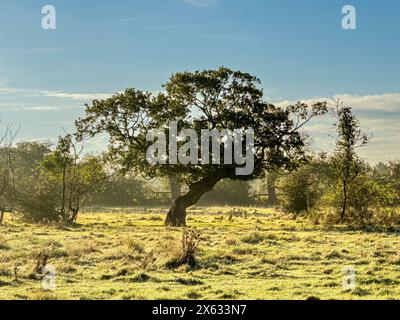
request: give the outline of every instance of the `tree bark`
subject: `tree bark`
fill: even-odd
[[[165,226],[179,227],[186,226],[186,210],[187,208],[196,204],[199,199],[206,193],[212,190],[214,187],[223,177],[218,175],[213,176],[205,178],[189,186],[189,191],[185,195],[177,197],[169,210],[165,222]]]

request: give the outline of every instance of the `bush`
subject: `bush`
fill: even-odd
[[[398,225],[400,221],[400,217],[396,209],[391,207],[393,200],[393,193],[385,187],[381,185],[370,176],[363,174],[356,178],[349,186],[347,198],[347,208],[345,218],[342,222],[352,226],[364,228],[368,226],[379,227],[388,227]],[[332,188],[323,196],[321,202],[316,206],[311,215],[315,222],[323,222],[327,224],[332,224],[336,223],[340,220],[343,200],[343,193],[341,192],[339,184],[333,184]]]
[[[398,203],[398,186],[390,180],[389,172],[395,172],[386,167],[377,174],[377,170],[373,171],[368,165],[363,163],[359,170],[358,175],[347,185],[345,214],[343,216],[343,205],[344,201],[343,184],[333,173],[333,162],[325,157],[315,158],[305,165],[285,177],[280,183],[280,189],[283,198],[282,204],[284,211],[295,214],[305,213],[314,223],[330,225],[338,223],[344,223],[351,226],[364,228],[369,227],[389,229],[400,225],[400,213],[395,207]]]
[[[365,176],[359,176],[351,185],[348,194],[348,211],[346,214],[346,220],[348,223],[363,227],[371,225],[374,213],[374,210],[380,206],[385,204],[385,194],[378,184],[373,180]],[[336,208],[340,210],[340,205]]]
[[[62,217],[59,211],[57,211],[57,201],[55,197],[49,192],[42,192],[41,190],[33,189],[30,194],[25,196],[19,200],[19,205],[21,213],[25,220],[29,222],[38,223],[47,223],[58,222],[62,220]]]
[[[377,208],[374,213],[373,220],[373,225],[381,228],[388,229],[392,229],[392,228],[400,226],[400,214],[398,209],[392,207],[388,207],[386,208]]]
[[[306,166],[288,175],[283,181],[280,187],[282,194],[282,207],[284,211],[298,215],[307,212],[316,205],[320,198],[321,194],[314,176],[308,166]]]
[[[188,267],[193,268],[196,266],[196,258],[195,258],[197,250],[200,240],[200,234],[194,230],[188,228],[184,228],[182,236],[182,250],[179,257],[170,260],[166,263],[167,268],[173,269],[178,268],[183,265],[187,265]]]

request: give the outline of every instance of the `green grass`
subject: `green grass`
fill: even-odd
[[[222,207],[218,208],[194,208],[188,212],[188,224],[201,233],[196,269],[189,269],[185,266],[175,270],[168,269],[165,264],[180,253],[182,229],[166,229],[163,225],[164,210],[156,209],[135,213],[135,209],[81,214],[78,220],[79,227],[65,227],[33,225],[7,219],[5,226],[0,226],[0,299],[306,299],[313,296],[322,299],[400,299],[400,233],[369,233],[341,227],[326,228],[312,225],[306,220],[292,220],[270,209],[235,209]],[[40,280],[34,272],[39,252],[49,256],[47,263],[55,266],[57,271],[57,289],[51,293],[42,289]],[[345,266],[354,266],[357,272],[357,290],[345,292],[342,288],[342,271]]]

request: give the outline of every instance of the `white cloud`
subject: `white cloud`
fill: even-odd
[[[101,100],[104,99],[110,98],[113,94],[107,93],[69,93],[54,91],[44,91],[46,92],[42,92],[42,95],[46,97],[51,97],[64,99],[68,99],[80,101],[85,101],[97,99]]]
[[[26,107],[28,106],[23,106],[22,109],[24,111],[58,111],[62,109],[62,107],[58,106],[34,106]]]
[[[386,93],[388,94],[376,95],[367,95],[363,96],[353,95],[341,95],[337,97],[343,100],[347,104],[355,109],[364,110],[371,110],[393,112],[400,112],[400,93]]]
[[[181,1],[191,5],[193,6],[202,7],[210,7],[216,4],[217,2],[217,0],[181,0]]]
[[[0,95],[19,95],[27,97],[44,97],[66,99],[78,101],[83,101],[87,102],[96,99],[105,99],[109,98],[114,94],[110,93],[70,93],[58,91],[54,91],[33,89],[25,89],[0,86]]]
[[[51,105],[36,103],[38,104],[27,103],[29,104],[12,102],[10,103],[4,103],[0,102],[0,112],[22,112],[20,111],[35,112],[57,111],[64,110],[83,109],[83,105],[71,102],[71,104],[57,104]]]
[[[0,89],[0,95],[4,95],[20,93],[24,92],[24,90],[22,89],[12,88],[4,86],[1,86]]]
[[[379,95],[363,95],[365,96],[358,95],[344,94],[340,94],[333,96],[334,99],[340,99],[346,105],[351,106],[355,110],[373,111],[388,112],[400,112],[400,93],[387,93]],[[317,98],[303,99],[299,100],[309,104],[319,101],[325,101],[332,102],[332,97],[316,97]],[[277,102],[276,105],[281,106],[296,103],[297,101],[286,100]]]

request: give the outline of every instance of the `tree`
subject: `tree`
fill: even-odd
[[[16,174],[20,180],[24,177],[34,174],[36,167],[45,157],[51,153],[51,142],[24,141],[22,142],[16,143],[15,147],[13,148],[15,156],[15,166]]]
[[[60,137],[57,145],[54,151],[44,157],[35,170],[36,174],[32,178],[34,182],[27,183],[33,188],[23,194],[20,201],[23,214],[29,219],[34,221],[47,222],[56,221],[69,224],[75,223],[83,201],[91,192],[95,192],[106,178],[102,163],[99,158],[92,156],[83,157],[84,143],[77,143],[72,135],[69,134],[64,137]]]
[[[338,99],[336,102],[336,107],[334,110],[334,114],[337,118],[337,122],[335,125],[337,132],[336,148],[332,160],[334,171],[340,183],[342,196],[341,202],[340,221],[341,223],[345,219],[347,208],[349,187],[361,173],[363,166],[363,162],[357,154],[356,150],[361,147],[366,145],[369,139],[362,131],[360,128],[359,122],[353,114],[351,107],[344,106]]]
[[[16,186],[15,168],[13,148],[13,144],[15,140],[16,134],[11,131],[11,126],[7,126],[5,131],[0,138],[0,224],[2,224],[4,217],[4,213],[13,213],[16,203],[16,191],[15,184]]]
[[[259,79],[249,74],[222,67],[216,70],[176,73],[165,86],[166,92],[156,95],[133,89],[129,89],[106,100],[94,100],[91,106],[86,105],[86,116],[75,121],[80,137],[107,133],[110,141],[109,146],[110,154],[127,170],[133,169],[147,177],[168,176],[179,176],[181,182],[188,186],[188,192],[178,197],[169,210],[165,222],[166,226],[184,226],[186,222],[186,209],[195,204],[206,193],[212,190],[221,179],[250,180],[261,176],[267,171],[277,167],[284,169],[296,166],[304,157],[304,140],[300,129],[315,116],[325,113],[327,108],[325,102],[315,103],[310,109],[306,104],[300,103],[283,108],[278,107],[264,101]],[[186,128],[194,129],[199,137],[202,129],[228,131],[252,129],[255,137],[254,146],[251,151],[254,155],[254,169],[251,174],[240,176],[236,175],[236,169],[244,167],[237,164],[204,164],[213,162],[211,157],[205,162],[198,153],[196,162],[185,164],[171,164],[170,158],[165,159],[166,164],[153,165],[146,160],[146,153],[151,144],[145,137],[154,129],[163,129],[167,136],[175,134],[168,130],[169,121],[177,121],[179,130]],[[244,147],[245,138],[240,142]],[[225,151],[220,148],[220,155]]]

